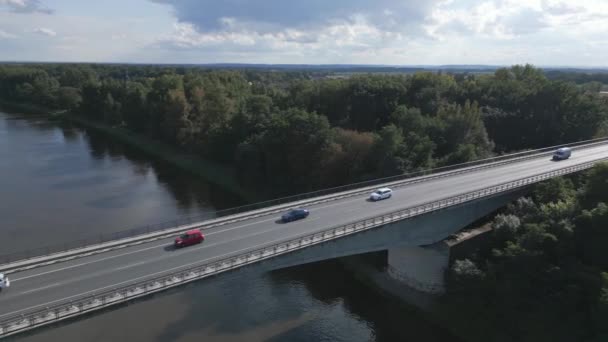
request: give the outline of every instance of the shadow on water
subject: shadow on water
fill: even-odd
[[[223,189],[178,169],[174,166],[161,160],[151,158],[133,147],[119,142],[113,141],[105,135],[90,129],[79,128],[82,132],[82,137],[88,146],[92,157],[101,164],[108,159],[118,161],[124,158],[133,165],[132,172],[139,176],[145,176],[152,175],[176,200],[179,207],[186,209],[195,206],[205,207],[212,206],[219,209],[237,206],[245,204],[239,196],[229,193]],[[76,139],[74,135],[74,127],[69,124],[61,124],[61,130],[64,135],[72,135],[72,139]]]
[[[323,262],[299,266],[270,273],[270,277],[277,282],[294,281],[304,285],[310,295],[317,300],[329,306],[340,306],[356,320],[365,323],[373,333],[373,340],[390,342],[395,341],[446,341],[457,342],[458,340],[453,336],[419,316],[416,310],[392,299],[375,292],[369,286],[362,283],[349,271],[345,269],[342,263],[338,260],[329,260]],[[289,335],[275,341],[306,341]]]
[[[337,261],[333,260],[276,271],[261,275],[248,271],[232,273],[193,284],[182,293],[188,311],[178,320],[173,322],[157,337],[157,341],[192,340],[185,337],[195,336],[203,331],[208,341],[286,341],[303,342],[324,340],[349,342],[354,341],[445,341],[458,342],[456,338],[418,316],[416,312],[374,292],[367,286],[361,283]]]

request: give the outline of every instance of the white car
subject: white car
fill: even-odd
[[[393,191],[389,188],[381,188],[373,192],[370,196],[370,200],[375,201],[391,198]]]
[[[9,287],[10,286],[10,282],[8,278],[2,273],[0,273],[0,291],[2,291],[4,289]]]

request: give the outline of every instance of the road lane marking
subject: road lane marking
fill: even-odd
[[[119,286],[128,283],[147,278],[150,278],[163,273],[165,273],[169,270],[164,270],[150,274],[107,286],[88,291],[78,294],[37,305],[0,315],[0,318],[10,315],[44,306],[71,299],[79,296],[83,296],[88,294],[98,292],[110,288]],[[197,264],[206,262],[215,259],[219,259],[229,255],[242,252],[248,250],[254,250],[260,247],[265,246],[269,247],[279,242],[284,239],[280,239],[268,242],[223,254],[202,260],[197,261],[182,265],[174,269],[175,271]],[[205,278],[205,277],[197,279],[198,280]]]
[[[147,261],[142,261],[142,262],[131,264],[117,268],[112,269],[111,271],[117,271],[126,269],[130,268],[143,264],[147,263]]]
[[[129,252],[107,257],[86,262],[61,268],[14,279],[11,280],[14,282],[44,275],[59,272],[66,270],[88,265],[133,254],[160,247],[167,246],[168,244],[166,241],[165,243]],[[220,233],[229,231],[247,226],[265,222],[275,220],[275,218],[271,218],[266,220],[250,223],[214,232],[203,234],[206,236],[214,235]],[[292,223],[292,226],[299,223],[315,221],[320,217],[294,223]],[[276,229],[272,229],[259,232],[250,236],[258,235]],[[207,244],[206,247],[210,247],[219,244]],[[320,209],[332,206],[332,205],[327,206],[317,208]],[[191,250],[199,250],[200,248],[190,249]],[[337,205],[339,203],[333,204],[333,205]],[[342,204],[345,202],[341,202]]]
[[[61,285],[61,283],[55,283],[39,288],[26,291],[20,292],[21,295],[27,294],[44,290],[50,288],[55,287],[59,285]]]
[[[90,264],[107,260],[133,254],[160,247],[167,245],[167,243],[150,247],[147,248],[120,254],[84,263],[73,265],[58,269],[40,273],[35,274],[15,279],[11,278],[11,282],[15,282],[44,275],[57,272],[82,266],[85,266]]]

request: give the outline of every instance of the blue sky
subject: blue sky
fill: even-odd
[[[496,64],[503,65],[530,63],[541,66],[561,65],[576,66],[608,66],[608,0],[440,0],[208,0],[0,0],[0,61],[58,61],[164,63],[216,63],[220,62],[332,64],[336,63],[412,65],[428,64]]]

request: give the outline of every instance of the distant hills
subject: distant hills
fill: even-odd
[[[169,63],[165,64],[143,63],[100,63],[28,62],[9,61],[0,63],[1,64],[96,64],[119,65],[149,66],[191,68],[226,69],[254,70],[319,72],[326,73],[330,72],[337,73],[412,73],[420,71],[426,71],[456,73],[484,73],[493,72],[498,69],[504,67],[509,67],[512,65],[491,65],[475,64],[469,65],[465,64],[445,65],[392,65],[372,64],[368,65],[364,64],[271,64],[249,63],[220,63],[198,64],[173,64]],[[540,66],[541,69],[548,71],[553,71],[587,73],[608,73],[608,67],[549,66]]]

